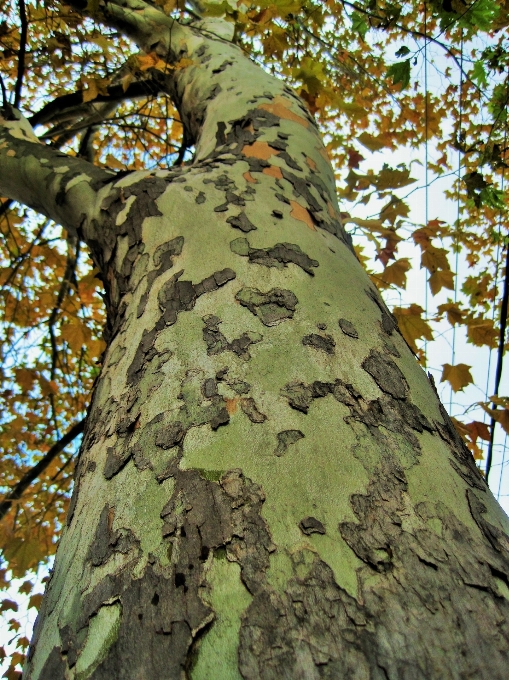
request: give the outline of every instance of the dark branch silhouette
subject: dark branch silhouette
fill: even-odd
[[[65,448],[69,444],[79,435],[84,431],[85,418],[77,423],[58,441],[54,444],[41,460],[26,473],[0,503],[0,522],[11,508],[12,503],[20,498],[24,492],[32,483],[36,479],[41,475],[48,466]]]

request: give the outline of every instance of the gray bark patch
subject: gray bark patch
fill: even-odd
[[[416,462],[420,449],[419,441],[415,433],[430,432],[436,432],[435,428],[426,418],[416,406],[407,399],[395,398],[389,394],[385,394],[382,398],[370,401],[365,400],[362,396],[352,385],[337,379],[333,382],[316,381],[310,384],[295,382],[289,383],[282,389],[281,394],[287,399],[290,406],[306,415],[314,400],[323,398],[329,395],[349,408],[350,414],[344,418],[346,422],[355,421],[363,423],[373,435],[377,437],[379,445],[385,447],[387,443],[380,429],[381,427],[395,434],[403,435],[404,439],[411,443],[410,463]]]
[[[279,457],[285,454],[289,446],[304,438],[304,434],[299,430],[285,430],[277,434],[278,444],[274,452],[275,455]]]
[[[297,265],[307,273],[314,277],[313,267],[318,267],[320,263],[308,257],[296,244],[286,243],[277,243],[274,247],[263,249],[252,248],[247,239],[241,237],[235,240],[230,243],[230,249],[238,255],[248,257],[250,262],[264,266],[282,269],[290,263]]]
[[[247,398],[242,398],[240,401],[241,408],[243,412],[247,415],[250,421],[254,423],[263,423],[267,418],[267,416],[259,411],[253,398],[249,397]]]
[[[321,522],[313,516],[309,516],[302,519],[299,523],[299,527],[302,532],[306,535],[310,535],[314,533],[325,534],[326,530],[322,522]]]
[[[226,222],[230,224],[233,227],[240,230],[245,233],[249,233],[251,231],[256,230],[256,226],[249,220],[244,212],[242,212],[238,215],[227,218]]]
[[[231,351],[239,357],[245,360],[249,360],[251,356],[249,352],[249,347],[254,344],[261,342],[264,338],[261,334],[251,331],[245,331],[239,338],[235,338],[230,343],[219,329],[221,323],[221,319],[213,314],[202,318],[205,324],[202,332],[204,341],[207,347],[207,355],[216,355],[226,351]]]
[[[330,355],[334,354],[335,341],[333,339],[330,335],[321,335],[313,333],[314,334],[307,335],[302,338],[302,344],[305,346],[309,346],[326,353]]]
[[[106,563],[115,552],[126,554],[133,550],[138,551],[140,543],[131,530],[127,528],[123,528],[113,531],[112,527],[115,515],[114,508],[105,503],[101,513],[93,541],[90,547],[87,557],[93,566],[96,567]]]
[[[407,396],[409,389],[408,384],[403,374],[397,365],[388,357],[377,351],[372,349],[369,355],[362,363],[362,367],[374,380],[379,388],[384,392],[398,399],[403,399]]]
[[[359,337],[358,333],[353,323],[344,318],[340,318],[338,322],[339,327],[344,334],[357,340]]]
[[[272,289],[265,294],[255,288],[242,288],[235,296],[242,306],[246,307],[259,318],[262,323],[267,326],[273,326],[293,317],[298,301],[294,293],[288,290],[277,288]]]
[[[504,623],[509,617],[509,600],[498,595],[497,584],[509,574],[509,556],[480,541],[443,504],[421,503],[412,505],[404,472],[389,454],[371,476],[366,493],[351,496],[351,503],[357,522],[341,522],[338,531],[363,565],[357,570],[358,596],[354,599],[336,582],[332,570],[311,550],[303,549],[292,553],[293,573],[281,594],[265,582],[242,617],[240,634],[239,669],[244,680],[367,678],[382,680],[389,678],[415,680],[461,680],[466,677],[502,680],[507,677],[507,655],[509,632]]]

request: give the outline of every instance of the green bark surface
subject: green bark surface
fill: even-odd
[[[313,119],[293,92],[250,62],[224,38],[198,28],[170,26],[163,14],[138,2],[109,5],[107,20],[168,59],[191,58],[193,65],[168,76],[167,86],[197,147],[192,164],[170,170],[130,174],[118,180],[98,175],[83,161],[78,171],[87,189],[80,199],[71,180],[59,187],[59,203],[48,200],[45,213],[73,226],[88,243],[105,282],[109,318],[108,347],[88,418],[69,517],[35,632],[25,676],[28,680],[177,679],[354,679],[507,678],[509,591],[508,523],[438,400],[434,388],[404,342],[393,319],[355,257],[340,222],[332,171]],[[4,122],[0,132],[10,145],[10,178],[27,174],[26,145]],[[20,187],[15,197],[37,207],[37,197]],[[58,159],[49,157],[45,165],[58,174]]]

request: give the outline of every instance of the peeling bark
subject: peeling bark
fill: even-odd
[[[424,374],[398,332],[396,322],[358,264],[340,222],[332,172],[313,119],[296,93],[249,62],[224,34],[224,21],[181,26],[141,0],[106,3],[99,18],[130,36],[140,48],[174,64],[185,55],[191,65],[161,75],[160,89],[173,98],[196,152],[192,165],[116,176],[34,142],[25,120],[9,108],[0,121],[0,190],[75,230],[90,248],[105,286],[108,317],[105,362],[92,399],[68,520],[34,634],[25,673],[27,680],[134,678],[354,679],[504,679],[507,675],[509,596],[508,524]]]

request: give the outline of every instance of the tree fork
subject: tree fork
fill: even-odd
[[[24,677],[33,680],[126,678],[362,679],[505,678],[507,673],[509,593],[508,522],[455,431],[434,390],[398,332],[397,325],[354,256],[339,219],[333,173],[313,120],[296,94],[247,60],[228,40],[220,22],[182,27],[142,1],[105,4],[103,19],[125,31],[143,48],[182,66],[166,76],[166,86],[196,144],[192,165],[119,177],[34,143],[17,114],[0,125],[1,192],[44,211],[86,240],[101,271],[107,293],[108,345],[87,421],[68,520],[34,634]]]

